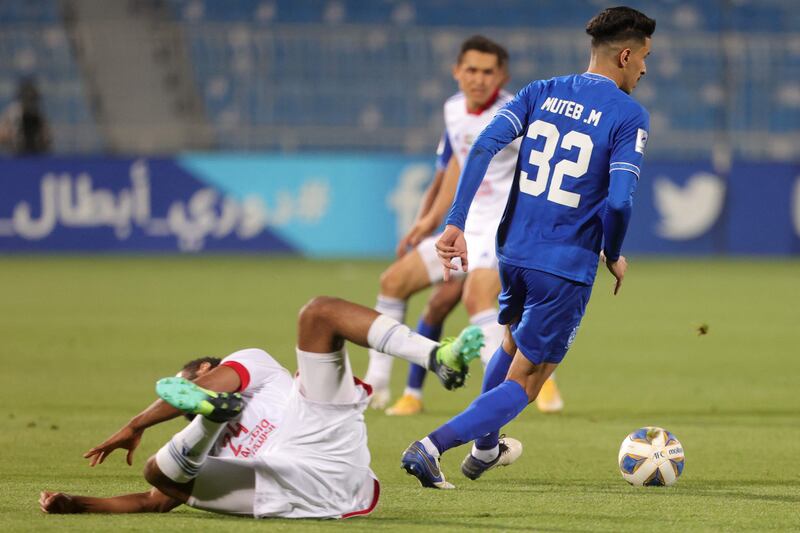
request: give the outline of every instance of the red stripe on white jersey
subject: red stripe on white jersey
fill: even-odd
[[[379,499],[380,493],[380,485],[377,479],[374,479],[373,499],[371,503],[368,508],[361,510],[348,513],[342,515],[341,519],[349,518],[355,516],[365,515],[369,514],[374,510],[377,505]]]
[[[245,366],[238,362],[234,361],[226,361],[220,366],[225,366],[230,368],[235,371],[238,375],[240,379],[240,386],[237,392],[241,392],[246,389],[250,382],[250,376],[249,372]]]

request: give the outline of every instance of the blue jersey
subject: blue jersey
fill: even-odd
[[[610,174],[619,175],[629,197],[638,178],[649,128],[649,116],[645,109],[608,78],[596,74],[586,73],[533,82],[521,90],[497,115],[476,141],[462,175],[454,204],[446,222],[462,228],[474,191],[480,183],[486,161],[506,144],[523,135],[514,183],[497,235],[497,253],[500,260],[511,265],[544,271],[582,283],[592,284],[595,276],[604,233],[604,207],[609,194]],[[621,237],[607,235],[605,239],[621,242]],[[622,232],[622,238],[627,225],[626,218]]]

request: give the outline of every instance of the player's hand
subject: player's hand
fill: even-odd
[[[396,250],[396,255],[397,259],[401,258],[408,252],[409,248],[409,242],[410,238],[409,234],[405,234],[400,240],[397,245]]]
[[[127,424],[101,444],[91,449],[82,456],[90,460],[90,466],[103,463],[106,457],[114,450],[120,448],[128,450],[126,460],[128,465],[132,465],[132,461],[134,450],[138,447],[144,430],[142,429],[135,429]]]
[[[396,250],[396,254],[398,259],[404,256],[410,248],[416,247],[424,238],[428,236],[436,229],[437,223],[429,217],[425,216],[417,220],[412,227],[399,242]]]
[[[620,256],[617,260],[612,262],[608,261],[603,251],[600,254],[600,260],[607,265],[606,266],[611,273],[616,279],[613,294],[617,295],[621,287],[627,268],[627,262],[625,256]]]
[[[448,224],[436,244],[437,253],[444,269],[444,281],[450,281],[450,270],[458,270],[459,266],[452,263],[452,259],[458,257],[461,261],[461,269],[466,273],[468,269],[467,246],[463,231],[456,227]]]
[[[83,510],[73,497],[65,493],[48,491],[40,491],[39,503],[40,508],[44,513],[53,514],[72,514],[82,512]]]

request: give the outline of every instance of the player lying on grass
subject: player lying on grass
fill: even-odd
[[[353,376],[344,340],[371,347],[429,368],[449,390],[463,385],[470,360],[478,357],[482,342],[481,329],[469,326],[456,338],[437,343],[410,331],[407,327],[373,310],[340,299],[320,297],[309,302],[299,313],[297,351],[298,370],[295,379],[266,352],[256,349],[239,350],[219,362],[209,358],[193,361],[178,376],[159,380],[155,391],[161,397],[101,444],[84,454],[92,466],[102,463],[115,449],[126,449],[129,466],[146,428],[184,414],[198,415],[145,463],[144,477],[153,487],[150,491],[107,498],[68,495],[60,492],[42,491],[39,504],[45,513],[109,513],[166,512],[182,504],[213,512],[260,517],[309,518],[340,518],[371,513],[377,503],[380,488],[372,470],[363,415],[372,390]]]
[[[375,310],[404,322],[407,300],[421,290],[442,281],[442,270],[435,251],[436,237],[430,236],[440,225],[453,199],[460,170],[473,141],[513,96],[502,89],[508,80],[508,53],[502,46],[482,36],[476,35],[463,42],[452,72],[460,91],[444,103],[445,130],[437,166],[447,168],[440,180],[434,182],[435,194],[430,189],[426,194],[420,216],[399,245],[399,258],[381,276],[379,293]],[[490,163],[466,223],[465,235],[473,255],[472,270],[465,276],[462,299],[471,323],[482,328],[487,343],[481,354],[481,361],[485,367],[503,338],[504,328],[499,324],[496,304],[500,286],[495,249],[496,231],[504,211],[513,179],[520,144],[518,139],[504,147]],[[438,339],[444,319],[455,305],[458,287],[451,288],[446,284],[436,290],[416,331],[430,338]],[[369,367],[365,379],[375,386],[376,392],[372,402],[373,407],[382,408],[388,399],[391,370],[393,359],[371,349]],[[421,392],[426,369],[411,366],[404,395],[386,413],[396,415],[410,415],[422,411]],[[563,405],[554,382],[550,381],[546,390],[548,398],[539,405],[543,411],[559,411]],[[446,163],[444,159],[449,151],[452,155]],[[406,245],[414,248],[404,254]]]
[[[450,488],[438,466],[441,453],[474,440],[473,448],[462,463],[462,473],[473,480],[493,466],[501,455],[497,432],[536,398],[544,382],[564,358],[575,337],[589,299],[600,257],[604,254],[607,267],[616,280],[615,295],[628,267],[621,251],[632,209],[632,196],[638,180],[649,130],[649,115],[630,95],[644,74],[656,22],[631,7],[608,8],[590,20],[585,30],[592,38],[590,64],[586,73],[535,81],[526,86],[497,115],[476,140],[467,159],[445,229],[436,246],[447,276],[451,268],[468,268],[473,252],[464,230],[468,212],[494,154],[501,154],[504,147],[522,138],[515,178],[504,217],[497,231],[497,251],[503,292],[500,297],[500,323],[507,325],[505,340],[492,362],[503,352],[506,368],[494,367],[495,383],[484,378],[483,392],[467,409],[419,441],[412,443],[403,455],[402,466],[426,487]],[[458,256],[459,267],[450,262]]]

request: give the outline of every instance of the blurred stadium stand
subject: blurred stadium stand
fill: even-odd
[[[171,13],[163,2],[150,0],[117,0],[113,1],[81,0],[61,0],[67,26],[95,105],[95,117],[104,134],[109,150],[119,153],[155,153],[168,154],[187,149],[195,150],[212,148],[211,132],[194,79],[181,28],[172,21]]]
[[[45,114],[51,123],[55,152],[92,152],[101,150],[103,146],[91,115],[81,74],[74,60],[58,3],[54,0],[43,1],[3,0],[0,4],[0,110],[15,99],[18,83],[21,78],[33,76],[41,92]]]
[[[511,53],[512,91],[532,80],[584,70],[588,43],[582,29],[587,19],[607,3],[590,0],[496,0],[488,10],[484,0],[147,0],[175,22],[171,30],[181,34],[196,88],[202,99],[195,121],[210,120],[214,135],[213,145],[224,150],[374,150],[429,154],[441,132],[441,104],[456,88],[448,73],[462,38],[481,32],[506,45]],[[800,10],[795,0],[630,1],[659,21],[647,78],[635,95],[648,107],[652,117],[650,156],[688,159],[730,154],[752,159],[799,160],[800,139]],[[60,152],[89,151],[101,148],[86,101],[92,80],[82,81],[61,22],[65,1],[4,0],[0,5],[0,103],[11,97],[16,76],[33,71],[40,81]]]

